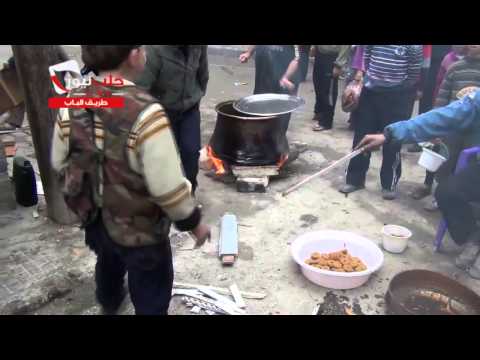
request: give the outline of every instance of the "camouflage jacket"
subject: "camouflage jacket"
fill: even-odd
[[[134,86],[122,87],[122,95],[125,99],[125,106],[121,108],[102,108],[89,110],[101,119],[101,123],[94,123],[92,115],[91,122],[95,129],[103,128],[103,150],[99,161],[102,172],[102,189],[101,202],[97,198],[96,205],[102,208],[102,215],[104,224],[110,236],[115,243],[127,247],[137,247],[155,244],[162,241],[167,241],[171,222],[159,206],[153,202],[150,195],[145,182],[141,175],[134,172],[130,169],[125,149],[127,148],[132,128],[142,111],[150,105],[157,102],[154,98]],[[92,147],[93,140],[91,128],[85,126],[85,114],[89,112],[83,109],[71,110],[70,153],[70,162],[72,153],[78,153],[79,160],[74,164],[73,175],[78,175],[92,166],[91,160],[99,154]],[[86,91],[86,97],[96,97],[99,86],[94,90],[89,87]],[[111,88],[102,88],[103,91],[112,92]],[[81,204],[72,204],[78,208]],[[74,150],[82,148],[81,152]]]

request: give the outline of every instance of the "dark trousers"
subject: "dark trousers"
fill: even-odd
[[[480,163],[474,162],[464,170],[458,174],[449,177],[438,186],[435,195],[440,210],[446,221],[450,235],[455,242],[460,245],[464,244],[472,234],[478,233],[480,241],[480,230],[476,223],[472,207],[471,202],[480,202]]]
[[[364,88],[360,97],[359,104],[355,114],[355,129],[353,147],[356,147],[366,134],[370,134],[383,132],[384,128],[388,125],[395,122],[408,119],[410,115],[411,103],[414,99],[414,94],[413,90],[374,91]],[[395,144],[387,144],[383,146],[383,160],[380,175],[382,188],[388,190],[395,190],[401,175],[401,154],[400,156],[401,145]],[[370,153],[365,153],[359,155],[351,160],[348,167],[346,180],[347,184],[358,186],[364,185],[370,162]]]
[[[172,125],[172,129],[177,143],[186,178],[191,182],[193,194],[198,186],[197,177],[199,170],[199,165],[198,165],[201,147],[201,136],[200,125],[201,119],[199,107],[199,103],[191,109],[185,112],[181,113],[168,112],[169,117]]]
[[[128,271],[128,285],[131,299],[137,315],[167,315],[172,291],[174,275],[171,248],[169,242],[165,241],[158,245],[135,248],[122,247],[114,243],[110,237],[100,217],[96,222],[86,227],[85,232],[86,244],[97,254],[97,261],[95,269],[96,293],[97,300],[104,308],[115,310],[119,307],[123,298],[124,278]]]
[[[299,81],[302,82],[306,81],[306,78],[308,73],[309,61],[309,57],[311,46],[312,45],[304,45],[300,46],[300,55],[299,68],[299,72],[300,76],[299,77]]]
[[[333,124],[334,112],[338,94],[338,79],[333,77],[333,69],[334,63],[338,55],[336,54],[324,54],[316,52],[313,72],[313,80],[316,98],[316,101],[314,110],[315,114],[320,114],[323,120],[318,124],[327,128],[331,128]]]
[[[427,170],[424,183],[426,186],[431,188],[433,185],[433,184],[435,177],[435,172],[432,172]],[[439,147],[440,146],[436,145],[433,148],[434,153],[439,151]]]
[[[430,67],[428,70],[422,91],[422,97],[419,102],[419,114],[421,114],[430,111],[433,107],[435,100],[433,96],[434,94],[436,83],[438,73],[440,69],[442,59],[432,59]],[[430,172],[426,170],[425,185],[431,187],[435,178],[435,173]]]

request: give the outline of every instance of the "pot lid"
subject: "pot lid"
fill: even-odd
[[[290,113],[296,110],[306,103],[301,97],[284,94],[257,94],[255,95],[248,96],[234,102],[233,106],[235,110],[249,115],[264,116],[276,116]]]

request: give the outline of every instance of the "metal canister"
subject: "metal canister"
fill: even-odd
[[[30,161],[21,156],[17,156],[14,160],[13,169],[13,178],[15,185],[15,194],[17,203],[23,206],[28,207],[35,206],[38,202],[38,198],[36,184],[35,173],[32,165]]]

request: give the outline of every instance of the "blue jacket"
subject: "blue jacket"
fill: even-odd
[[[424,142],[432,139],[444,137],[452,133],[461,132],[466,133],[467,137],[468,146],[480,145],[480,90],[476,91],[460,100],[453,102],[447,106],[435,109],[429,112],[420,115],[409,120],[397,122],[386,127],[385,130],[390,133],[392,142],[411,143]]]

